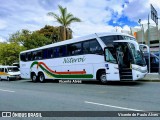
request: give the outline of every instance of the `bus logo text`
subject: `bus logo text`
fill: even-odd
[[[84,57],[78,58],[74,58],[70,57],[72,58],[64,58],[63,64],[64,63],[72,63],[83,62],[87,59]]]

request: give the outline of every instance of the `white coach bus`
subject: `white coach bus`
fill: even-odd
[[[144,58],[138,44],[133,36],[130,36],[126,34],[118,33],[97,33],[83,37],[63,41],[37,48],[21,52],[20,55],[20,65],[21,77],[27,79],[31,79],[35,82],[38,81],[43,82],[47,79],[54,79],[52,80],[61,79],[65,79],[69,80],[73,79],[86,80],[98,80],[104,84],[108,81],[123,81],[127,80],[134,81],[143,78],[147,73],[147,66],[145,62]]]

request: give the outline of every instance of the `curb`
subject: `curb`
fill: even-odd
[[[144,82],[160,82],[160,80],[139,80],[137,81]]]

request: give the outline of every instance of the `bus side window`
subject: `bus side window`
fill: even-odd
[[[21,55],[20,53],[20,57],[21,61],[26,61],[25,54],[26,53],[22,53]]]
[[[37,55],[36,58],[37,56],[37,60],[41,60],[42,58],[42,50],[38,50],[40,51],[37,51]]]
[[[26,53],[25,60],[28,61],[28,53]]]
[[[101,47],[97,41],[96,39],[92,40],[90,42],[90,53],[93,54],[103,54],[103,51]]]
[[[111,43],[115,40],[115,36],[113,35],[109,36],[107,36],[101,37],[101,39],[105,44],[106,45],[110,44]]]
[[[78,55],[82,53],[81,51],[82,51],[81,47],[82,49],[82,44],[80,43],[75,43],[77,44],[73,44],[73,51],[72,51],[74,55]]]
[[[68,54],[71,55],[78,55],[82,54],[82,43],[77,43],[69,45],[68,44],[68,48],[67,51],[68,49]]]
[[[116,63],[117,63],[116,58],[114,58],[114,55],[113,57],[112,52],[115,52],[113,47],[111,46],[109,46],[105,48],[105,59],[107,62]]]
[[[59,56],[62,57],[68,56],[67,55],[67,51],[66,46],[60,46],[59,52]]]
[[[89,54],[90,52],[89,41],[85,42],[83,42],[83,54]]]
[[[2,67],[1,72],[4,72],[4,68],[3,69]]]
[[[59,57],[59,47],[55,47],[57,48],[54,48],[54,56],[55,58]]]
[[[8,73],[8,71],[5,67],[5,73]]]
[[[53,48],[49,48],[48,51],[48,58],[53,58],[54,54],[53,56],[54,52],[53,54]]]
[[[31,54],[30,59],[32,62],[33,58],[33,52],[31,52],[30,56]]]
[[[32,60],[37,60],[37,51],[35,51],[34,53],[33,51],[33,55],[32,58],[33,56]]]
[[[69,57],[71,54],[72,56],[72,46],[71,45],[67,45],[67,49]]]
[[[30,52],[28,53],[27,54],[27,59],[26,57],[27,61],[31,61],[32,59],[32,53]]]
[[[42,58],[45,59],[47,59],[47,55],[48,51],[47,49],[43,49],[43,54]]]

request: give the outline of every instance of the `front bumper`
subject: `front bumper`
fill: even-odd
[[[21,78],[21,76],[19,75],[13,75],[9,76],[9,79],[16,80],[20,80]]]

